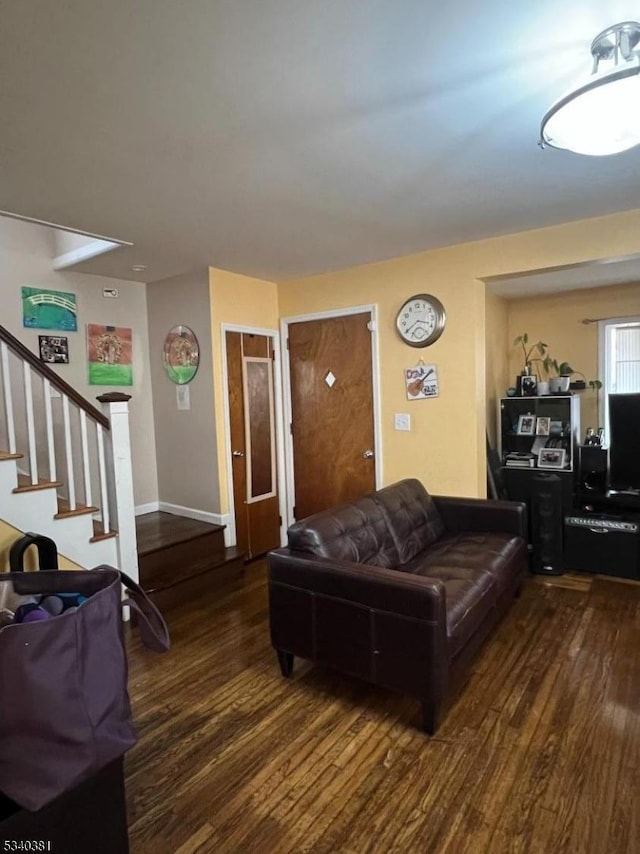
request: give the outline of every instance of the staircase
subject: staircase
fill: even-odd
[[[162,610],[205,595],[230,581],[240,579],[243,573],[243,553],[235,547],[225,548],[223,535],[224,527],[162,512],[154,512],[139,516],[136,521],[140,583],[158,607]]]
[[[20,531],[34,531],[54,540],[59,553],[84,568],[108,564],[122,569],[139,582],[161,608],[175,605],[206,593],[243,574],[243,555],[237,548],[225,548],[222,527],[158,511],[135,518],[130,455],[127,396],[117,392],[99,396],[103,411],[98,410],[0,325],[0,519]]]
[[[81,566],[90,567],[105,563],[121,568],[137,579],[137,557],[128,427],[128,396],[117,393],[101,396],[102,412],[87,401],[9,332],[0,325],[0,519],[22,532],[34,530],[54,540],[60,553]]]

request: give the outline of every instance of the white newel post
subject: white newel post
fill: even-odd
[[[114,492],[113,525],[118,532],[119,567],[135,581],[139,580],[135,515],[129,422],[128,402],[132,396],[118,392],[113,392],[98,396],[97,400],[101,403],[103,412],[110,419],[110,426]]]

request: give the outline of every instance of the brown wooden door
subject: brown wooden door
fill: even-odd
[[[280,545],[280,523],[276,475],[276,449],[273,374],[273,348],[271,337],[244,333],[226,332],[226,340],[234,502],[237,545],[250,559]]]
[[[294,517],[299,519],[337,504],[360,496],[375,489],[374,429],[373,406],[371,334],[368,327],[371,318],[368,313],[289,324],[289,344],[295,496]]]

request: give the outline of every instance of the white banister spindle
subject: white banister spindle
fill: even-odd
[[[62,400],[63,420],[67,477],[69,510],[73,511],[76,510],[76,499],[72,447],[71,430],[69,410],[69,398],[64,394]]]
[[[137,581],[139,577],[137,547],[131,454],[128,401],[130,396],[119,392],[98,396],[103,408],[103,412],[109,417],[112,455],[113,475],[115,524],[118,534],[119,567]]]
[[[32,485],[36,485],[38,480],[37,450],[36,446],[35,425],[32,388],[31,373],[31,369],[28,363],[24,361],[23,366],[24,387],[27,427],[28,454],[30,470],[30,478]]]
[[[80,410],[81,449],[82,454],[85,501],[86,505],[91,506],[92,502],[91,475],[90,471],[87,432],[87,418],[84,410]]]
[[[99,477],[101,499],[101,505],[103,528],[105,532],[110,530],[110,524],[108,498],[108,493],[105,462],[104,433],[102,425],[96,424],[97,435],[98,455]]]
[[[49,467],[49,479],[56,482],[57,472],[55,454],[54,434],[52,413],[51,398],[51,385],[49,379],[43,378],[44,407],[45,411],[45,421],[47,440]]]
[[[0,342],[0,352],[2,364],[2,371],[5,411],[7,423],[8,452],[11,454],[16,454],[15,424],[14,419],[12,395],[9,367],[9,351],[6,342]]]

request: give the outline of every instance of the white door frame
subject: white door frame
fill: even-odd
[[[379,342],[377,314],[378,304],[368,304],[293,316],[281,319],[281,340],[288,345],[283,348],[282,369],[282,388],[284,392],[284,453],[286,488],[286,514],[282,514],[286,521],[286,528],[294,522],[293,512],[295,496],[293,445],[291,429],[292,417],[290,364],[288,342],[289,324],[331,318],[335,318],[357,314],[370,313],[372,385],[374,441],[374,464],[376,489],[381,488],[383,481],[382,443],[381,436],[381,404],[380,381]]]
[[[282,521],[280,527],[280,542],[283,546],[286,541],[286,487],[284,457],[285,451],[283,438],[284,434],[282,378],[280,335],[277,330],[236,324],[221,323],[221,340],[223,399],[223,413],[225,428],[225,451],[227,470],[227,480],[229,545],[237,545],[237,536],[235,520],[235,507],[232,453],[230,429],[230,412],[228,394],[228,369],[226,339],[226,332],[260,335],[271,339],[274,353],[274,395],[277,485],[278,495],[279,514]]]

